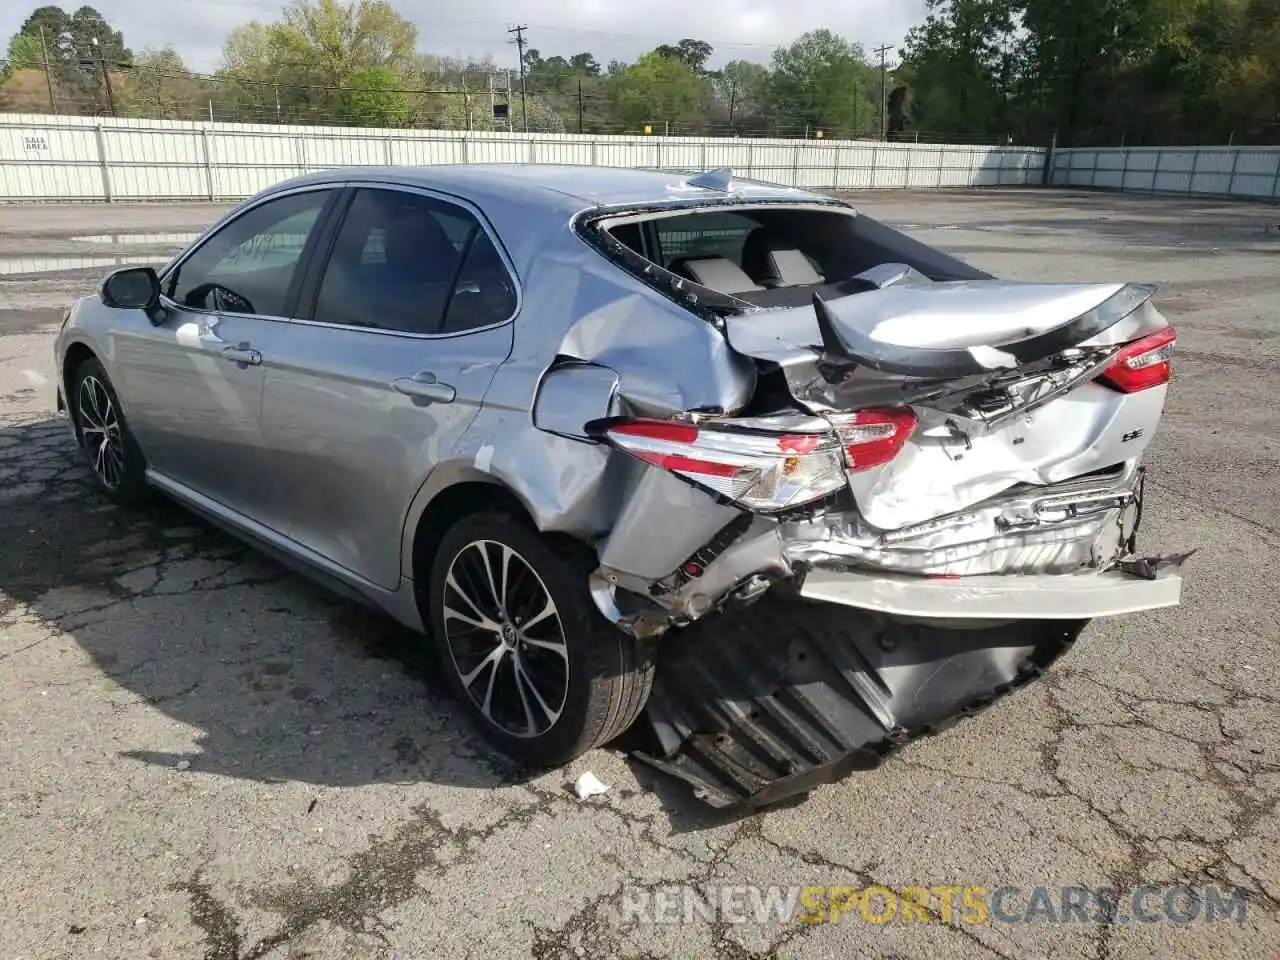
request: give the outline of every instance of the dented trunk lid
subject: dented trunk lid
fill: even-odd
[[[849,473],[849,484],[864,520],[881,530],[897,530],[953,514],[1019,484],[1046,486],[1139,459],[1155,431],[1163,410],[1165,386],[1125,394],[1096,382],[1120,345],[1168,326],[1151,304],[1152,286],[1120,283],[1043,284],[990,280],[935,283],[906,267],[868,272],[881,287],[802,307],[755,311],[725,318],[725,334],[735,352],[757,359],[768,383],[781,380],[793,401],[818,417],[889,405],[909,405],[920,422],[899,455],[883,466]]]

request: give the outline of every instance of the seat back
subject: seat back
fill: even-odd
[[[767,287],[793,286],[823,283],[825,279],[813,261],[788,238],[774,234],[762,227],[748,235],[743,247],[743,264],[746,271],[755,281]]]
[[[669,267],[670,270],[712,290],[729,295],[765,289],[753,281],[741,268],[728,259],[721,257],[689,257],[673,259]]]

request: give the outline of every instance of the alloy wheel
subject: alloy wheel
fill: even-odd
[[[568,698],[568,650],[559,609],[542,579],[522,555],[507,545],[493,540],[475,540],[456,552],[446,574],[442,606],[445,636],[454,667],[470,700],[488,720],[510,736],[525,738],[543,735],[558,721]]]
[[[83,378],[78,389],[77,408],[82,442],[89,456],[91,467],[104,485],[113,490],[119,487],[124,473],[124,444],[118,412],[105,386],[97,377],[91,375]]]

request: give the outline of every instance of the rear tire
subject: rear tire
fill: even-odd
[[[558,766],[620,735],[633,723],[648,699],[654,676],[654,644],[625,635],[600,614],[588,592],[587,578],[594,565],[590,551],[575,542],[552,542],[507,513],[480,513],[461,518],[443,537],[432,566],[430,581],[430,626],[449,684],[473,722],[488,740],[517,762],[536,767]]]
[[[146,461],[129,428],[117,395],[103,365],[95,358],[90,358],[77,365],[70,378],[70,413],[74,417],[79,445],[99,489],[115,502],[122,505],[137,505],[149,499],[150,489],[146,482]]]

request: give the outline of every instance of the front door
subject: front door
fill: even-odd
[[[327,205],[338,196],[336,188],[290,193],[253,207],[218,229],[161,279],[166,319],[157,326],[137,324],[117,345],[117,361],[126,382],[131,426],[153,470],[230,508],[269,523],[271,488],[261,418],[265,358],[281,349],[301,279],[301,265]]]
[[[448,454],[474,418],[497,369],[510,353],[517,298],[514,276],[477,213],[455,202],[405,188],[363,187],[354,190],[326,262],[302,297],[315,303],[305,321],[291,325],[289,345],[268,363],[264,387],[264,428],[274,479],[287,494],[287,516],[281,532],[372,583],[391,590],[400,586],[400,543],[407,508],[433,465]]]

